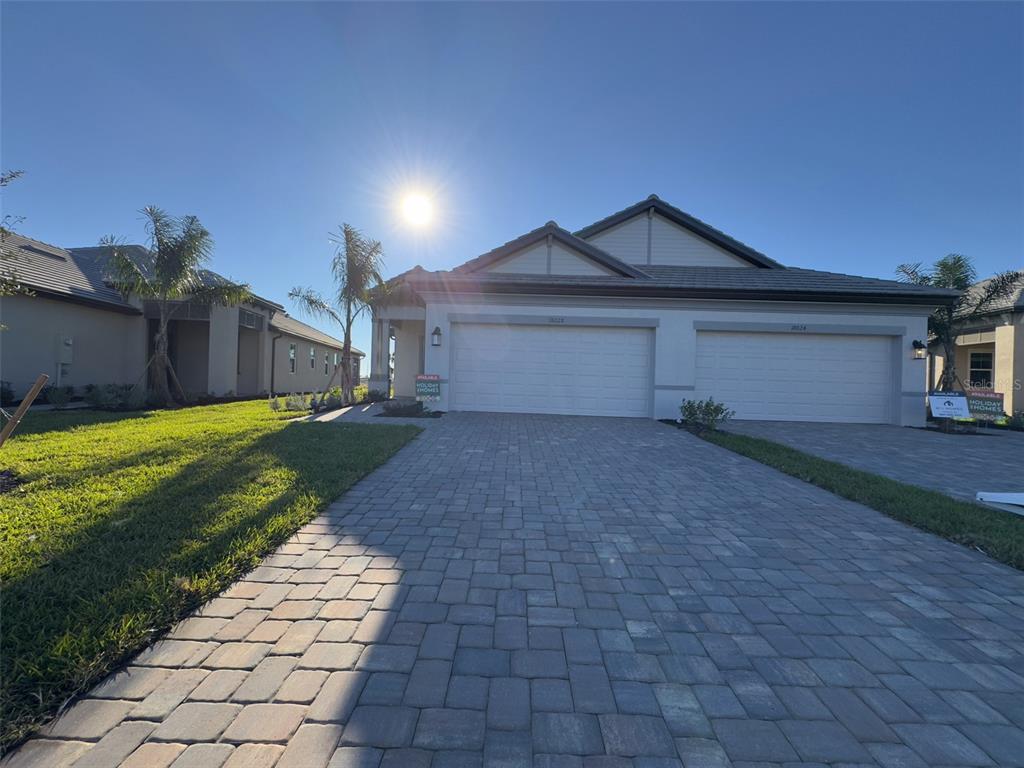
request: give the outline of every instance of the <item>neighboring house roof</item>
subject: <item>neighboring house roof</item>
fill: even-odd
[[[270,320],[270,328],[279,332],[331,347],[343,348],[343,341],[337,339],[282,312],[276,312]],[[353,355],[361,357],[366,357],[363,352],[352,346],[350,348]]]
[[[105,280],[106,261],[91,253],[80,253],[55,246],[13,232],[4,236],[3,250],[13,258],[4,268],[14,270],[20,282],[37,293],[120,312],[136,314],[141,311],[132,305]],[[95,249],[82,249],[90,252]]]
[[[770,300],[860,301],[871,303],[935,304],[954,299],[958,292],[886,280],[797,268],[775,269],[740,269],[728,267],[644,266],[644,277],[630,278],[611,276],[562,276],[519,274],[410,271],[405,278],[415,289],[449,292],[520,293],[583,295]]]
[[[1021,280],[1015,289],[1006,296],[994,300],[988,304],[982,314],[986,315],[1007,312],[1020,312],[1024,311],[1024,280]],[[993,278],[989,278],[974,284],[968,291],[973,294],[981,291],[990,283]],[[969,306],[971,302],[967,302]]]
[[[550,236],[556,241],[587,256],[593,260],[620,275],[630,277],[642,277],[644,272],[622,261],[560,227],[552,220],[544,225],[498,247],[455,268],[453,272],[474,272],[499,261],[545,239]]]
[[[652,194],[648,198],[600,220],[576,232],[577,237],[586,239],[644,213],[650,208],[665,218],[718,246],[730,253],[756,266],[768,268],[784,268],[783,265],[695,217],[663,201],[656,195]]]

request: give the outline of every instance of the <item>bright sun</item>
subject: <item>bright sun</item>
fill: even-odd
[[[407,224],[416,227],[424,227],[430,224],[434,215],[433,202],[426,196],[419,193],[409,193],[403,199],[401,205],[402,214]]]

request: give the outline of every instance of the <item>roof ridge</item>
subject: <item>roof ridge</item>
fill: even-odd
[[[715,244],[728,250],[733,250],[737,256],[765,268],[785,269],[785,266],[749,245],[737,239],[697,217],[665,201],[654,193],[643,200],[626,207],[576,231],[574,235],[584,239],[632,218],[649,208],[653,208],[671,221],[692,231],[699,236],[712,241],[719,240]]]

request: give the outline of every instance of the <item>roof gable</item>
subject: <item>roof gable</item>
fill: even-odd
[[[495,272],[526,274],[576,275],[601,275],[617,277],[638,278],[645,276],[643,272],[575,236],[552,221],[507,243],[461,265],[452,270],[456,273]]]
[[[605,232],[652,212],[673,225],[706,241],[727,254],[753,266],[764,268],[784,268],[782,265],[750,247],[740,242],[700,220],[663,201],[654,194],[646,199],[575,232],[576,237],[586,240],[590,240]],[[728,262],[724,261],[714,266],[728,266]],[[692,264],[696,266],[709,266],[709,264]],[[647,260],[645,255],[643,261]]]

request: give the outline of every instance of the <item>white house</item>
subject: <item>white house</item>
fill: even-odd
[[[927,339],[927,317],[935,307],[951,299],[956,293],[895,282],[784,266],[653,196],[572,234],[552,222],[449,271],[427,271],[417,267],[391,280],[387,296],[375,302],[370,388],[384,390],[391,384],[397,397],[414,397],[416,374],[436,374],[441,382],[440,410],[514,412],[675,418],[682,398],[716,398],[745,419],[924,424],[926,367],[917,350]],[[389,357],[394,354],[394,380],[389,382]]]

